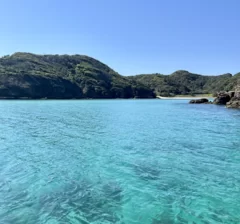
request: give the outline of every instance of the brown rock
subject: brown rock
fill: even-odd
[[[213,103],[215,104],[222,105],[226,105],[226,103],[230,101],[231,98],[229,93],[225,92],[221,92],[219,93],[218,93],[216,98],[214,99]]]
[[[227,108],[239,108],[240,110],[240,96],[238,97],[237,98],[238,94],[234,94],[237,95],[233,97],[226,105]]]

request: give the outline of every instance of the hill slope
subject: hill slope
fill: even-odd
[[[217,76],[205,76],[188,72],[189,71],[180,70],[168,75],[155,74],[131,76],[129,78],[138,82],[143,83],[149,87],[149,88],[154,90],[157,95],[167,96],[183,94],[198,94],[215,93],[219,91],[226,91],[233,90],[237,83],[237,81],[240,77],[238,73],[233,77],[230,73],[226,74]]]
[[[120,75],[104,64],[92,58],[86,56],[78,55],[68,56],[70,55],[38,55],[27,53],[16,53],[12,55],[0,58],[0,97],[11,98],[18,98],[22,97],[33,98],[99,98],[149,98],[154,97],[153,91],[149,90],[145,85],[129,79]]]
[[[155,95],[168,96],[183,94],[197,94],[214,93],[220,91],[224,91],[233,90],[240,80],[240,73],[235,75],[227,74],[216,76],[205,76],[182,70],[177,71],[170,75],[155,74],[151,74],[131,76],[122,76],[101,62],[90,57],[81,55],[39,55],[28,53],[16,53],[12,55],[0,58],[0,98],[33,98],[37,99],[42,98],[58,99],[83,98],[105,99],[110,98],[153,98]]]

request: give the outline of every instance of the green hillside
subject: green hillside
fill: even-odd
[[[32,98],[115,98],[149,98],[154,97],[153,91],[149,90],[145,85],[129,79],[120,75],[106,65],[88,56],[76,55],[38,55],[27,53],[16,53],[12,55],[0,58],[0,97],[13,98],[25,97]]]
[[[226,91],[233,90],[237,83],[237,80],[240,79],[240,73],[233,76],[230,73],[217,76],[205,76],[188,72],[189,71],[180,70],[175,72],[170,75],[154,74],[148,74],[133,76],[129,78],[138,82],[143,83],[149,87],[147,88],[153,89],[157,95],[168,96],[174,95],[197,94],[206,94],[211,93],[213,94],[219,91]]]
[[[79,55],[39,55],[28,53],[16,53],[12,55],[0,58],[0,98],[30,98],[34,99],[45,98],[55,99],[86,98],[100,99],[121,98],[152,98],[156,95],[166,96],[192,94],[206,94],[226,90],[232,90],[240,78],[240,73],[233,76],[230,74],[226,74],[218,76],[206,76],[195,74],[182,70],[177,71],[170,75],[154,74],[148,74],[132,76],[122,76],[106,65],[97,60],[87,56]]]

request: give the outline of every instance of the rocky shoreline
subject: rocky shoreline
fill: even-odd
[[[226,103],[226,107],[229,108],[236,108],[240,109],[240,91],[236,91],[232,97],[231,97],[230,101]]]
[[[240,91],[237,87],[235,91],[225,92],[219,92],[213,102],[212,102],[205,98],[192,100],[188,103],[193,104],[211,104],[222,105],[226,105],[227,108],[236,108],[240,109]]]

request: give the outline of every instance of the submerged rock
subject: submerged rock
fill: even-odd
[[[104,193],[106,197],[107,198],[115,201],[119,201],[120,202],[122,200],[123,196],[122,191],[123,193],[123,190],[121,186],[116,182],[114,181],[112,181],[108,183],[104,185],[103,184],[103,188],[102,190]]]
[[[197,104],[208,103],[212,103],[210,102],[209,101],[209,100],[205,98],[200,98],[202,99],[195,99],[190,101],[189,103],[192,104]]]
[[[79,181],[72,181],[68,182],[57,191],[49,192],[40,196],[38,206],[36,209],[36,215],[40,212],[45,215],[50,219],[54,219],[61,220],[61,223],[70,223],[69,219],[73,220],[77,223],[119,223],[119,218],[116,212],[121,210],[121,201],[123,197],[122,189],[118,182],[113,181],[109,181],[105,184],[96,186],[95,183],[91,182],[87,180],[83,180]],[[15,221],[10,223],[16,223]],[[25,221],[20,223],[26,223]]]
[[[160,169],[155,165],[154,167],[152,164],[148,164],[140,163],[134,166],[134,168],[135,173],[141,178],[141,179],[149,181],[152,180],[158,180],[160,175]]]

